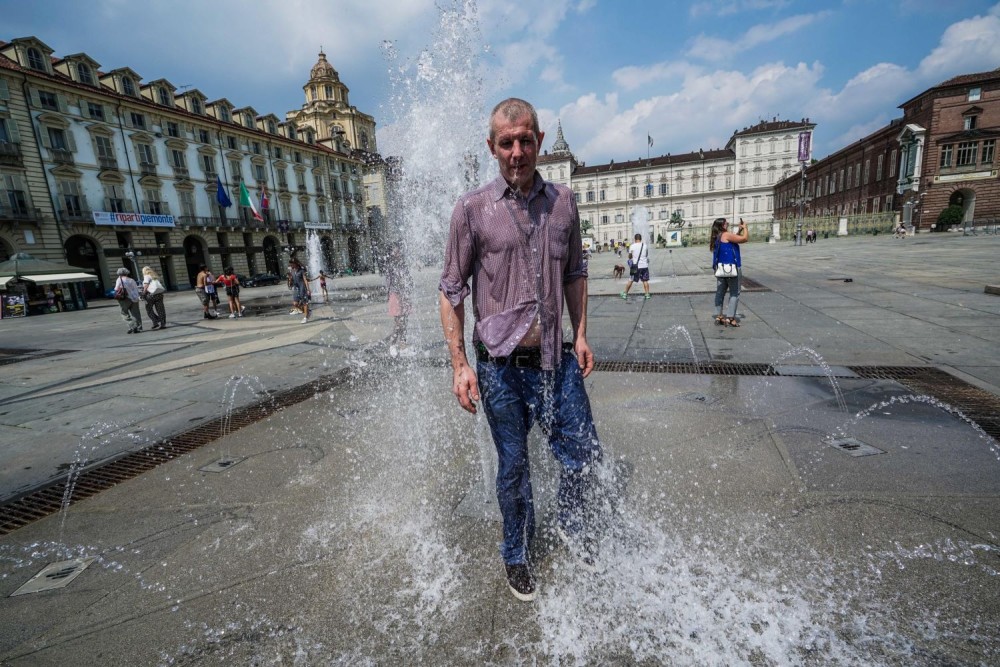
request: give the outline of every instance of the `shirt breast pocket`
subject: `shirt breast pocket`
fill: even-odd
[[[549,256],[554,259],[564,259],[568,253],[568,247],[570,232],[569,226],[552,226],[549,231],[549,237],[548,244]]]

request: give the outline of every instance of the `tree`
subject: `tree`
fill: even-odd
[[[938,229],[943,229],[950,226],[960,224],[964,216],[962,206],[953,204],[942,210],[937,219]]]

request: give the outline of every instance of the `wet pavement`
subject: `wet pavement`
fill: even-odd
[[[535,604],[520,603],[508,593],[495,547],[500,533],[490,484],[493,462],[485,419],[464,414],[454,402],[437,318],[434,269],[420,270],[411,348],[394,356],[383,341],[392,329],[379,276],[340,278],[307,325],[288,313],[284,286],[243,290],[249,318],[203,321],[192,293],[167,295],[168,329],[129,337],[113,303],[73,313],[0,322],[4,351],[26,350],[23,360],[3,366],[0,400],[0,495],[7,503],[57,481],[56,508],[108,460],[200,436],[187,453],[0,537],[0,661],[4,664],[522,664],[996,664],[1000,657],[1000,450],[997,445],[1000,297],[985,294],[1000,239],[941,234],[898,240],[879,237],[745,247],[745,275],[755,283],[740,299],[741,328],[720,328],[712,323],[714,284],[705,247],[653,252],[651,299],[617,297],[625,282],[611,277],[616,256],[599,254],[591,262],[589,338],[603,365],[587,383],[606,457],[601,473],[601,573],[585,574],[550,536],[552,495],[557,472],[540,433],[532,433],[532,461],[540,518],[533,554],[541,592]],[[46,565],[67,562],[34,581],[60,588],[13,595]]]

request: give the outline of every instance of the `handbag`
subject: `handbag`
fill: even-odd
[[[147,294],[153,295],[161,293],[165,291],[165,287],[163,285],[158,279],[153,279],[150,283],[146,291]]]
[[[115,300],[121,301],[129,299],[128,293],[124,286],[123,282],[119,278],[118,284],[116,284],[115,290],[113,295]]]
[[[716,266],[715,277],[728,278],[736,277],[738,268],[735,263],[730,264],[728,263],[718,263]]]

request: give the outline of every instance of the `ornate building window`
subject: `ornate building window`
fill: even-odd
[[[35,70],[45,72],[47,71],[43,56],[40,50],[34,47],[29,47],[27,50],[27,55],[28,67]]]
[[[134,97],[136,96],[136,91],[134,83],[130,77],[124,76],[121,79],[122,85],[122,89],[124,94]]]
[[[82,62],[77,64],[77,74],[79,82],[89,85],[94,85],[94,81],[92,72],[88,65]]]
[[[164,106],[171,106],[171,101],[169,93],[167,89],[162,86],[157,87],[157,92],[159,99],[160,104]]]

